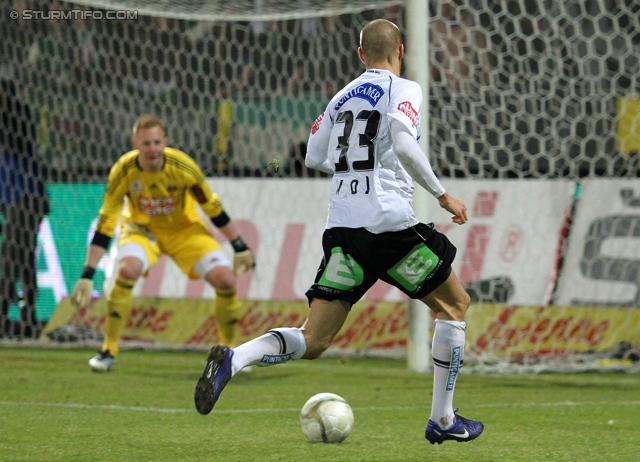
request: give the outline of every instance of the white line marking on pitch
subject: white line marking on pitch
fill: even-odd
[[[90,409],[111,410],[133,412],[162,413],[196,413],[195,409],[169,409],[148,407],[109,405],[92,405],[73,403],[16,402],[6,401],[0,401],[0,406],[22,406],[45,407],[55,407],[73,409]],[[561,407],[596,406],[640,406],[640,401],[612,402],[580,402],[564,401],[562,402],[534,403],[497,403],[477,404],[473,407],[484,408],[508,408]],[[261,409],[224,409],[214,411],[214,414],[266,413],[281,412],[299,412],[298,408]],[[353,409],[357,411],[397,411],[427,408],[427,406],[391,406],[389,407],[354,407]]]

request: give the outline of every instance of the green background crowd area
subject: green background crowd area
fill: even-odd
[[[312,361],[297,361],[236,375],[228,385],[211,414],[201,417],[193,406],[193,389],[205,363],[205,353],[125,350],[118,356],[114,369],[108,374],[91,373],[86,362],[95,352],[79,349],[4,348],[0,349],[0,388],[4,391],[0,404],[0,461],[55,461],[72,460],[95,461],[306,461],[310,460],[351,461],[460,460],[473,461],[637,461],[640,455],[636,436],[640,430],[640,421],[636,417],[640,403],[640,377],[635,374],[533,374],[493,375],[465,374],[464,367],[458,379],[455,403],[463,416],[481,420],[487,428],[475,442],[430,445],[423,436],[430,412],[432,375],[409,372],[404,361],[367,358],[329,358]],[[300,429],[299,412],[307,399],[320,391],[342,395],[352,407],[355,417],[354,430],[341,445],[309,444]]]
[[[88,243],[91,237],[92,224],[97,218],[97,213],[101,206],[105,185],[97,184],[49,184],[48,189],[52,206],[51,211],[47,218],[48,227],[41,229],[39,234],[37,267],[39,288],[36,315],[38,320],[49,320],[57,305],[57,297],[70,292],[81,273]],[[98,271],[95,280],[95,287],[99,292],[104,280],[104,271]],[[16,303],[10,311],[10,318],[18,319]]]
[[[289,161],[294,162],[299,155],[299,144],[305,142],[314,119],[324,111],[327,100],[305,96],[287,95],[259,100],[216,100],[203,96],[194,104],[187,106],[177,104],[178,92],[170,88],[150,105],[141,93],[141,89],[126,87],[55,94],[42,88],[30,98],[30,104],[38,118],[38,148],[43,164],[49,167],[53,179],[65,178],[71,172],[76,172],[79,178],[91,179],[97,177],[104,181],[111,166],[120,156],[131,149],[131,129],[138,114],[151,113],[160,116],[167,125],[167,134],[170,146],[183,150],[197,161],[206,174],[217,173],[218,156],[224,154],[227,173],[234,168],[239,172],[244,168],[267,171],[271,160],[277,155],[283,168],[290,169]],[[226,153],[220,153],[217,145],[220,117],[218,112],[221,102],[230,102],[232,110],[232,130]],[[281,138],[280,149],[260,145],[259,139],[267,132],[275,130]],[[246,146],[253,146],[248,154]]]

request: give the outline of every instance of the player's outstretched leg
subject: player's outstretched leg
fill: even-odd
[[[207,360],[207,364],[202,375],[198,381],[194,393],[195,407],[199,413],[205,415],[211,412],[222,391],[232,376],[232,364],[233,350],[227,346],[221,345],[215,345],[209,353]]]
[[[484,428],[482,422],[465,418],[457,414],[457,410],[453,412],[455,416],[453,425],[449,428],[443,429],[435,422],[430,419],[425,431],[425,438],[432,444],[436,443],[440,444],[445,441],[450,440],[460,442],[466,442],[476,439],[483,432]]]

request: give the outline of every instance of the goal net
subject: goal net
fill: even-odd
[[[360,28],[371,19],[386,18],[397,23],[406,38],[410,1],[218,0],[98,0],[74,1],[34,0],[4,3],[0,9],[0,80],[17,83],[16,96],[30,107],[30,121],[23,112],[17,119],[33,125],[34,151],[47,180],[51,211],[41,222],[36,255],[38,298],[35,311],[14,259],[2,253],[2,321],[23,334],[25,325],[40,330],[71,290],[80,272],[110,166],[129,148],[131,125],[141,113],[153,113],[166,120],[170,144],[187,152],[198,162],[234,218],[239,218],[253,235],[260,264],[255,274],[238,285],[249,305],[243,331],[248,337],[264,327],[265,319],[294,320],[304,314],[304,292],[318,267],[320,237],[326,212],[326,177],[304,167],[305,145],[311,125],[334,93],[364,70],[356,53]],[[523,370],[628,367],[640,342],[640,259],[638,161],[640,146],[640,7],[633,1],[458,0],[429,3],[428,88],[423,115],[423,136],[428,136],[430,160],[446,188],[469,205],[470,221],[466,227],[452,228],[448,217],[430,206],[429,215],[459,249],[454,268],[471,296],[466,363],[479,370]],[[406,299],[390,288],[377,285],[354,312],[353,321],[335,342],[343,351],[404,351],[407,330]],[[148,279],[139,281],[133,294],[143,300],[136,323],[153,327],[162,323],[142,308],[158,298],[210,299],[212,289],[190,283],[168,261]],[[102,322],[89,311],[73,314],[87,331],[59,332],[55,335],[95,339]],[[18,195],[20,186],[1,190],[3,230],[9,230],[11,194]],[[186,345],[212,340],[205,328],[182,339]],[[0,234],[11,252],[27,252],[28,245]],[[95,278],[98,298],[110,260],[104,259]],[[3,171],[21,153],[3,150]],[[144,340],[144,335],[131,331],[129,337]],[[25,175],[34,179],[39,175],[31,169]]]
[[[638,230],[638,153],[640,149],[640,6],[637,2],[585,1],[513,1],[486,2],[464,1],[432,2],[430,29],[430,144],[432,161],[438,174],[460,179],[460,191],[469,190],[469,178],[498,179],[494,185],[483,181],[465,202],[474,206],[466,235],[465,252],[459,274],[475,302],[470,309],[467,355],[480,371],[626,369],[638,360],[638,261],[640,246]],[[517,179],[528,179],[528,194]]]

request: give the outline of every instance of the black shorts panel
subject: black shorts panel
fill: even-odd
[[[372,233],[363,228],[336,228],[326,229],[323,234],[323,247],[324,255],[313,284],[306,294],[310,302],[314,297],[329,300],[343,300],[352,304],[358,301],[379,278],[396,287],[413,299],[418,299],[425,296],[445,281],[451,273],[451,265],[455,257],[456,249],[445,236],[434,228],[433,223],[427,224],[420,223],[402,231],[377,234]]]

